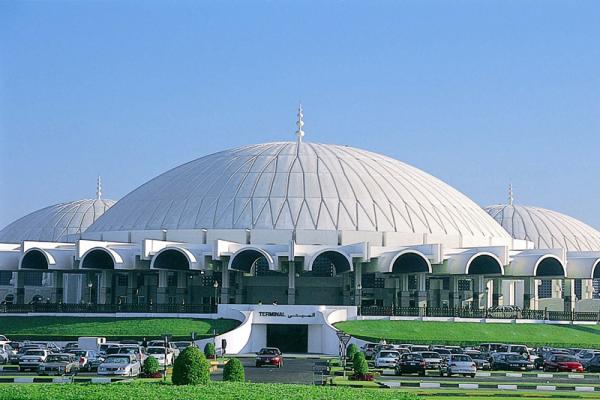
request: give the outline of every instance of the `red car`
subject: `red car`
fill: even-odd
[[[544,371],[569,372],[583,372],[584,370],[582,365],[574,356],[562,354],[554,354],[544,361],[543,367]]]
[[[283,357],[281,352],[278,348],[270,347],[261,349],[257,354],[256,361],[256,367],[260,367],[264,365],[277,366],[275,367],[281,368],[283,365]]]

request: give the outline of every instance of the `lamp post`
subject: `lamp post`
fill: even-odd
[[[213,284],[214,290],[214,298],[215,298],[214,302],[215,310],[216,310],[218,302],[218,289],[219,285],[218,281],[215,280]]]
[[[362,295],[362,285],[363,284],[359,283],[358,284],[356,287],[356,291],[357,291],[356,295],[357,309],[359,317],[361,315]]]
[[[91,306],[92,302],[92,290],[93,284],[90,280],[87,285],[88,289],[89,297],[89,303]]]

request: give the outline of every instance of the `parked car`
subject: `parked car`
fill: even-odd
[[[544,360],[549,358],[553,355],[561,354],[565,355],[569,355],[569,354],[566,350],[550,348],[543,348],[538,351],[538,356],[537,358],[533,360],[535,370],[536,369],[542,369],[544,365]]]
[[[98,366],[98,375],[114,375],[129,376],[131,377],[140,375],[141,369],[141,364],[134,354],[125,353],[127,354],[118,354],[109,356]]]
[[[84,350],[79,349],[73,350],[70,353],[76,356],[79,364],[80,370],[91,371],[97,370],[99,365],[103,362],[103,359],[98,352],[91,350]]]
[[[10,362],[11,358],[11,356],[16,356],[17,352],[9,343],[10,342],[0,342],[0,364],[6,364]]]
[[[395,366],[395,371],[396,375],[401,375],[409,373],[417,373],[421,376],[425,376],[426,368],[426,363],[421,354],[417,353],[408,353],[400,355]]]
[[[497,352],[512,353],[516,353],[529,360],[530,356],[530,353],[527,347],[523,345],[516,345],[513,344],[509,345],[504,345],[500,346]]]
[[[9,339],[4,335],[0,335],[0,342],[9,342]]]
[[[549,358],[544,360],[543,369],[547,372],[553,371],[560,372],[583,372],[584,368],[577,358],[571,355],[563,354],[552,354]]]
[[[48,350],[44,349],[36,348],[26,350],[19,360],[19,370],[20,372],[28,370],[36,371],[39,365],[46,361],[46,359],[50,353]]]
[[[39,375],[75,375],[79,370],[79,363],[75,356],[75,355],[67,353],[60,353],[56,354],[49,354],[44,362],[39,365],[37,370]]]
[[[66,343],[62,348],[62,351],[65,353],[69,353],[73,350],[78,349],[79,347],[77,342],[68,342],[70,343]]]
[[[459,346],[444,346],[445,348],[449,350],[451,354],[462,354],[464,353],[463,349]]]
[[[376,345],[375,343],[365,343],[362,347],[362,351],[364,352],[365,356],[367,359],[371,359],[374,355],[376,353],[374,353]]]
[[[467,350],[469,351],[465,351],[465,354],[470,356],[473,361],[476,365],[477,370],[490,370],[491,366],[489,360],[490,356],[477,350]]]
[[[147,355],[155,358],[161,366],[172,365],[174,358],[174,354],[167,348],[165,352],[165,347],[149,346],[146,351]]]
[[[582,350],[575,355],[578,360],[583,364],[590,360],[595,356],[600,354],[600,350],[586,349],[587,350]]]
[[[118,354],[133,354],[140,363],[143,363],[146,357],[145,350],[144,348],[139,345],[131,345],[127,344],[129,345],[121,345],[117,353]]]
[[[452,355],[451,351],[445,348],[439,347],[434,347],[430,350],[437,353],[438,353],[443,360],[446,361],[447,361],[450,356]]]
[[[180,351],[174,343],[170,342],[169,341],[166,345],[168,352],[172,354],[174,359],[178,356]],[[165,342],[162,340],[155,340],[149,342],[147,348],[152,347],[160,347],[165,348]]]
[[[589,372],[600,372],[600,354],[596,354],[593,358],[587,361],[583,364],[584,370],[588,371]]]
[[[443,362],[443,358],[436,352],[426,351],[415,353],[420,355],[423,359],[425,363],[425,369],[430,370],[439,370]]]
[[[277,348],[271,347],[267,347],[261,349],[257,354],[255,363],[256,367],[260,367],[264,365],[268,365],[275,366],[281,368],[283,365],[284,360],[281,351]]]
[[[186,348],[193,345],[193,342],[189,341],[176,341],[178,342],[173,342],[173,343],[177,349],[181,352],[182,351]]]
[[[504,344],[498,343],[482,343],[484,344],[480,344],[479,349],[482,353],[490,353],[498,351],[498,349],[502,346],[504,346]]]
[[[409,348],[409,349],[411,353],[415,353],[429,351],[429,346],[415,345],[414,345]]]
[[[532,370],[535,366],[529,360],[524,358],[521,354],[515,353],[501,352],[497,352],[492,354],[490,364],[491,370],[523,371]]]
[[[375,363],[374,361],[375,368],[395,368],[397,361],[400,357],[400,352],[393,350],[381,350],[375,357]]]
[[[474,378],[476,374],[476,365],[473,361],[468,355],[462,354],[453,354],[448,358],[447,364],[443,365],[439,372],[442,377],[445,373],[449,377],[455,374],[459,374],[465,376],[470,376]]]
[[[108,354],[108,350],[112,348],[117,350],[115,350],[112,354],[113,354],[117,353],[119,348],[120,348],[120,345],[116,343],[104,343],[99,345],[98,352],[100,356],[104,356]]]

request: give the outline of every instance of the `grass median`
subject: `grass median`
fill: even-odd
[[[0,317],[1,334],[5,335],[12,339],[19,340],[25,339],[68,340],[74,340],[78,337],[85,336],[100,336],[110,338],[146,337],[153,338],[165,333],[169,333],[175,337],[184,337],[189,338],[192,332],[196,332],[199,337],[212,335],[214,329],[219,334],[230,330],[238,326],[239,322],[234,320],[220,319],[213,320],[209,319],[175,318],[124,318],[102,317],[29,317]]]
[[[351,335],[365,340],[378,342],[381,338],[400,343],[462,345],[469,345],[487,342],[525,344],[530,346],[547,345],[561,347],[600,347],[600,325],[562,325],[540,324],[472,323],[448,322],[411,321],[384,320],[361,320],[336,323],[337,328]]]

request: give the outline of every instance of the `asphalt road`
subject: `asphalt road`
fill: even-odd
[[[284,365],[280,368],[276,368],[264,366],[259,368],[255,367],[255,360],[252,358],[244,358],[240,359],[245,367],[245,376],[248,381],[260,383],[288,383],[309,384],[313,384],[313,374],[312,369],[316,360],[298,359],[284,359]],[[219,369],[216,373],[212,375],[212,380],[222,380],[222,369]]]

